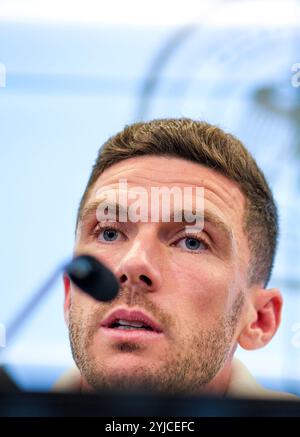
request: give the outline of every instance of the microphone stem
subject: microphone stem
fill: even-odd
[[[8,325],[6,329],[6,345],[9,346],[21,327],[33,312],[49,291],[54,283],[62,272],[64,268],[60,267],[55,271],[52,275],[32,296],[28,302],[24,305],[13,319]]]

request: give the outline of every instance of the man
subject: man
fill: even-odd
[[[120,281],[119,296],[111,302],[99,303],[83,293],[64,276],[65,297],[64,312],[69,329],[72,352],[78,369],[63,377],[55,389],[86,391],[106,389],[146,389],[168,393],[213,394],[220,396],[235,396],[273,397],[272,393],[259,386],[240,362],[233,358],[237,345],[250,351],[267,345],[278,329],[281,317],[282,297],[279,289],[266,289],[272,269],[277,244],[278,228],[277,212],[272,194],[262,173],[249,153],[237,139],[212,125],[187,119],[166,119],[133,124],[108,140],[100,150],[79,208],[76,231],[75,254],[91,254],[107,265]],[[178,221],[177,206],[183,207],[182,218]],[[168,206],[162,192],[171,193]],[[161,210],[170,208],[168,220]],[[191,208],[188,212],[184,208],[188,202]],[[151,197],[158,192],[155,203]],[[289,396],[278,392],[275,396]]]

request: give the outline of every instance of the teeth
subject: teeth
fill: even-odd
[[[122,326],[133,327],[137,328],[141,328],[145,325],[143,323],[139,322],[123,320],[122,321],[121,319],[117,321],[118,324]]]

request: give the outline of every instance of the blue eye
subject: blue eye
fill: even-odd
[[[118,236],[118,231],[117,231],[114,229],[105,229],[103,232],[103,238],[107,241],[115,241]]]
[[[117,226],[113,224],[105,224],[105,225],[98,223],[96,227],[92,232],[93,237],[97,239],[99,241],[103,243],[104,242],[111,243],[117,241],[125,241],[126,239],[125,235],[124,234],[121,230],[119,230]]]
[[[183,238],[182,238],[175,243],[177,246],[183,249],[188,249],[188,251],[193,252],[200,252],[205,250],[209,248],[208,247],[207,245],[202,239],[198,237],[193,237],[187,236]]]
[[[117,237],[117,232],[114,230],[108,229],[103,232],[103,236],[106,241],[114,241]]]
[[[97,238],[101,241],[108,241],[108,242],[117,240],[118,237],[120,237],[120,232],[117,230],[112,228],[109,228],[105,229],[99,230]]]
[[[191,238],[189,237],[184,239],[186,240],[185,243],[187,248],[191,250],[195,250],[199,249],[201,243],[198,239],[194,238]]]

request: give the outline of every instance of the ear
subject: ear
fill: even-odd
[[[260,348],[268,344],[276,332],[281,322],[281,315],[283,302],[281,294],[278,289],[270,289],[268,290],[259,288],[261,289],[249,290],[248,310],[246,310],[245,323],[238,338],[238,342],[241,347],[247,350],[251,350]]]
[[[66,324],[69,325],[69,313],[71,302],[71,282],[69,277],[65,274],[63,275],[64,289],[64,316]]]

